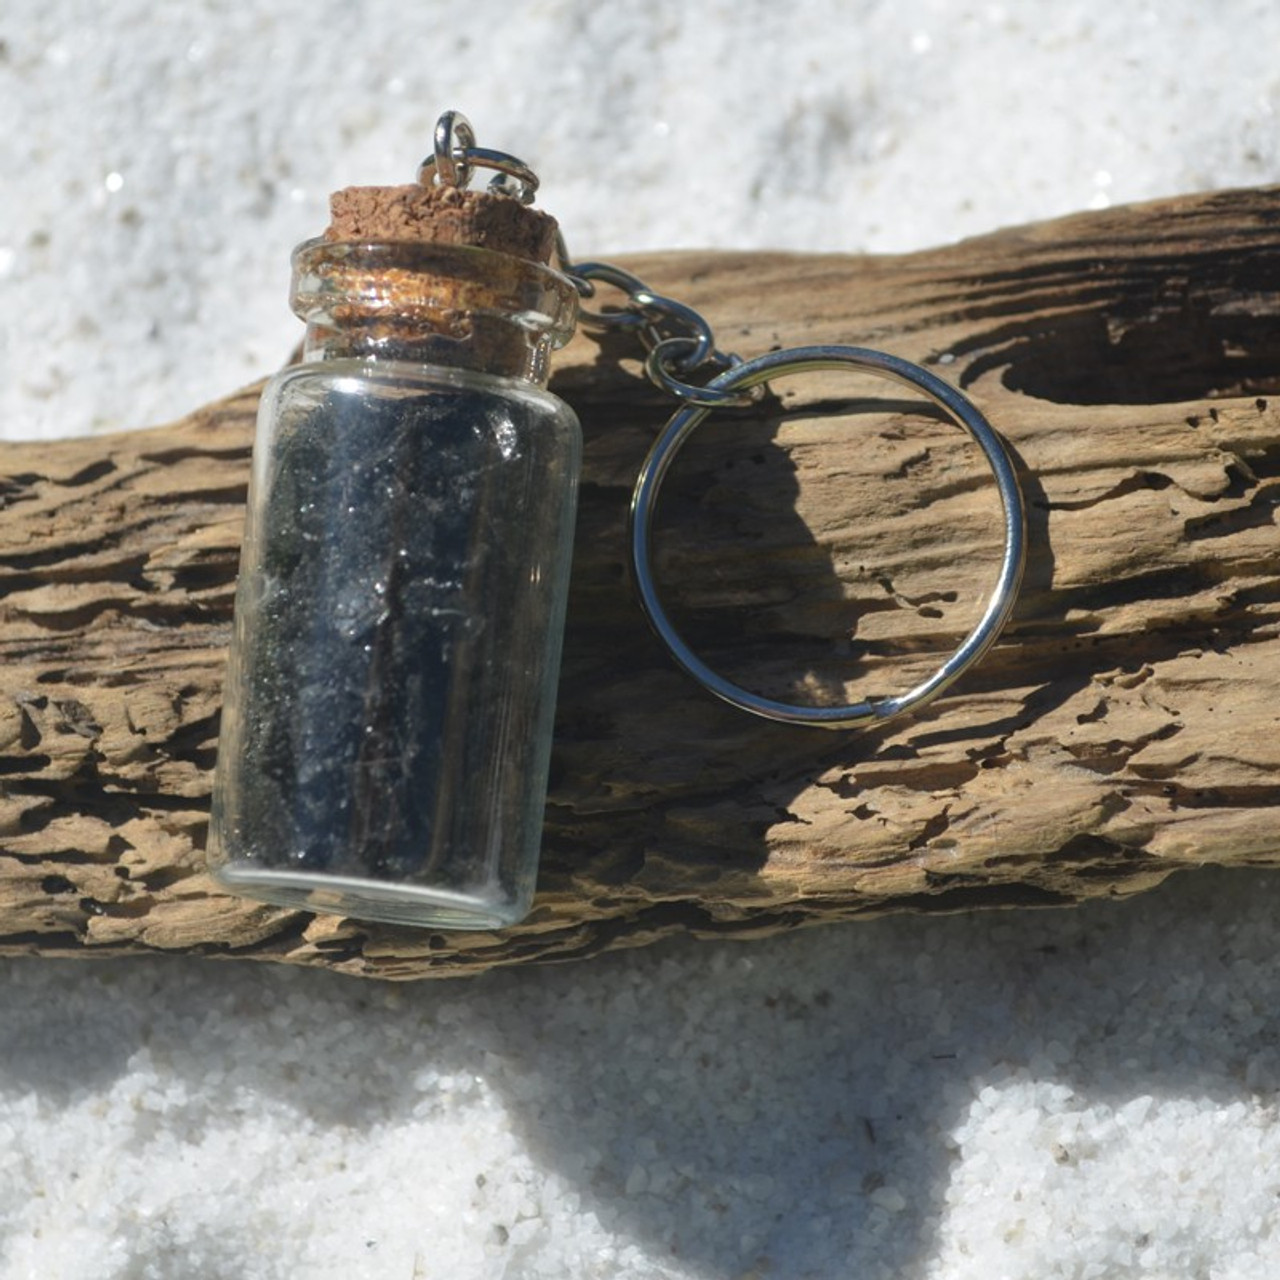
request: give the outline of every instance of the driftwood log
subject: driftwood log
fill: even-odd
[[[674,253],[630,260],[629,268],[710,316],[724,344],[751,356],[778,344],[846,342],[892,349],[962,384],[1011,444],[1029,498],[1031,555],[1021,601],[1001,644],[947,696],[907,722],[839,735],[760,723],[708,698],[676,671],[646,629],[625,583],[623,527],[631,479],[668,405],[642,381],[631,350],[579,337],[561,357],[553,386],[579,410],[588,443],[539,900],[529,922],[504,934],[435,934],[280,911],[219,893],[202,862],[256,392],[253,387],[170,426],[130,434],[0,446],[0,951],[66,956],[178,951],[320,964],[351,973],[401,978],[584,955],[678,933],[743,937],[892,910],[1065,903],[1144,889],[1180,867],[1280,863],[1280,543],[1280,189],[1185,198],[1056,221],[899,258]],[[995,490],[967,439],[902,393],[826,376],[782,385],[749,415],[719,414],[682,458],[664,501],[660,570],[687,635],[739,680],[776,695],[822,698],[899,690],[948,652],[976,618],[1001,546]]]

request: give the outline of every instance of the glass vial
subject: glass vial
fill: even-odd
[[[417,926],[479,930],[512,924],[527,913],[536,881],[582,442],[573,412],[545,389],[549,352],[571,334],[578,300],[571,282],[548,267],[491,249],[455,244],[317,240],[295,250],[292,304],[307,325],[303,361],[268,383],[260,407],[212,809],[209,864],[226,888],[281,905]]]

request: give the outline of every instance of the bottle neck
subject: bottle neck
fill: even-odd
[[[393,361],[460,368],[523,379],[540,386],[546,384],[551,352],[571,337],[577,310],[577,293],[570,279],[545,266],[486,249],[406,242],[334,242],[318,240],[300,244],[293,257],[292,307],[307,324],[303,358],[307,362],[343,358]]]

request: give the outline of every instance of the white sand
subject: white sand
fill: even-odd
[[[1280,965],[1274,944],[1280,877],[1201,873],[1136,901],[1067,912],[876,922],[759,944],[670,946],[575,966],[392,989],[326,975],[204,962],[5,963],[0,1005],[0,1280],[652,1277],[1269,1280],[1280,1274]],[[0,19],[0,299],[0,427],[9,438],[139,425],[177,414],[277,366],[298,336],[285,304],[289,247],[321,226],[330,187],[411,177],[442,107],[466,109],[482,139],[532,160],[578,254],[681,245],[899,250],[1089,205],[1207,187],[1280,180],[1280,7],[1267,3],[948,3],[944,0],[704,3],[276,3],[8,0]]]

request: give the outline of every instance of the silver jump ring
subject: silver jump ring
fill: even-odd
[[[434,180],[464,189],[468,186],[476,168],[495,170],[497,175],[490,184],[491,189],[513,196],[525,204],[533,202],[540,180],[529,165],[509,153],[478,147],[473,127],[460,111],[448,111],[440,117],[435,127],[433,153],[421,163],[417,176],[419,183],[426,184]]]
[[[419,172],[419,181],[424,181],[424,171],[429,173],[432,168],[441,183],[463,188],[469,184],[473,169],[466,159],[466,152],[476,146],[476,135],[470,121],[460,111],[450,110],[440,116],[435,127],[433,139],[433,155],[423,162]]]
[[[660,487],[680,448],[713,409],[704,405],[680,408],[667,423],[645,461],[633,493],[630,517],[631,558],[636,590],[647,619],[680,667],[719,698],[745,711],[772,720],[839,730],[895,718],[920,707],[944,691],[989,649],[1013,610],[1025,562],[1025,509],[1017,478],[1003,441],[975,406],[959,391],[918,365],[879,351],[847,346],[812,346],[772,352],[729,369],[708,383],[709,392],[731,392],[804,371],[856,368],[913,387],[946,412],[980,446],[993,473],[1003,510],[1005,542],[1001,571],[982,617],[957,649],[931,676],[903,694],[832,707],[809,707],[763,698],[732,683],[704,663],[681,638],[659,600],[652,569],[653,518]]]
[[[679,369],[681,356],[687,359],[689,352],[697,350],[697,340],[693,338],[673,337],[662,340],[651,349],[645,363],[646,374],[654,384],[685,404],[697,406],[708,412],[716,408],[741,407],[753,402],[749,391],[738,391],[719,388],[719,377],[704,385],[691,384],[683,381],[670,369],[668,359]]]

